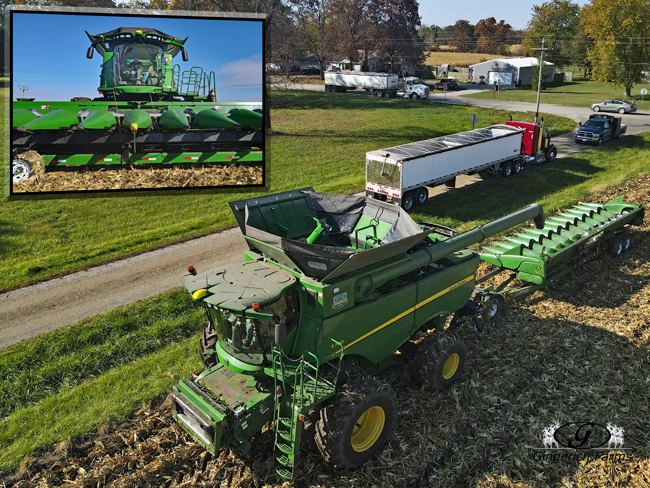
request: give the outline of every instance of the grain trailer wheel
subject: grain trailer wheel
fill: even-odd
[[[441,334],[437,333],[428,338],[420,345],[421,349],[415,359],[415,370],[419,376],[420,380],[434,390],[441,391],[447,388],[457,381],[462,377],[467,363],[468,353],[465,344],[450,334]]]
[[[397,401],[389,385],[364,374],[355,374],[350,377],[331,403],[320,411],[320,418],[316,424],[315,441],[318,448],[325,460],[342,469],[354,469],[361,466],[382,450],[395,424],[397,416]]]
[[[425,187],[421,187],[423,188],[418,189],[416,195],[416,200],[419,205],[422,205],[426,203],[429,197],[429,193],[427,188]]]
[[[402,208],[407,211],[408,211],[412,210],[415,204],[415,200],[414,196],[412,192],[407,192],[403,195],[402,202]]]
[[[513,171],[515,174],[520,172],[522,168],[521,160],[517,159],[512,163],[513,165]]]
[[[500,165],[500,170],[502,178],[503,177],[507,177],[511,176],[513,172],[513,168],[511,163],[509,162],[505,162]]]

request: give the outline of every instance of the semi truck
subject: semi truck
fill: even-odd
[[[614,256],[630,248],[630,237],[623,234],[628,226],[643,223],[644,207],[623,202],[623,196],[606,204],[584,203],[548,219],[537,203],[462,233],[437,224],[417,223],[400,207],[363,196],[317,193],[311,187],[229,203],[249,247],[242,262],[200,271],[189,265],[184,284],[194,301],[204,309],[207,324],[200,342],[200,353],[206,369],[195,378],[181,381],[173,387],[173,417],[211,454],[224,447],[246,453],[254,436],[269,422],[273,428],[276,474],[291,480],[302,445],[310,438],[326,460],[338,468],[358,468],[382,450],[398,418],[397,400],[390,386],[375,375],[393,364],[397,351],[413,337],[421,338],[411,362],[416,378],[433,390],[443,390],[461,379],[469,354],[462,340],[453,331],[464,323],[480,329],[495,319],[505,299],[540,289],[567,274],[583,261],[608,248]],[[532,219],[536,228],[526,229],[478,254],[466,248]],[[502,271],[512,275],[497,287],[477,288],[477,284]],[[497,267],[480,278],[477,273],[481,258]]]
[[[463,174],[478,174],[485,178],[491,175],[509,176],[519,172],[526,163],[551,161],[557,156],[557,148],[552,144],[548,133],[544,132],[541,124],[515,121],[509,121],[504,124],[434,138],[366,153],[366,196],[400,205],[407,211],[418,205],[426,203],[429,195],[428,188],[440,184],[455,187],[456,177]]]
[[[344,92],[358,88],[362,88],[378,97],[393,98],[400,94],[405,97],[426,99],[429,94],[429,88],[425,85],[421,84],[418,78],[412,77],[405,78],[404,83],[404,90],[398,93],[398,86],[399,78],[397,74],[391,73],[360,72],[352,71],[328,71],[324,73],[325,81],[325,90],[329,92]]]
[[[582,143],[589,143],[599,145],[606,141],[616,138],[621,138],[626,131],[627,125],[622,123],[622,118],[619,116],[615,116],[600,114],[595,114],[590,116],[586,122],[577,129],[575,136],[575,141],[577,144]]]

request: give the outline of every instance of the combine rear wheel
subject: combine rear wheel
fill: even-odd
[[[389,437],[397,418],[397,403],[390,386],[364,374],[356,372],[349,375],[346,383],[331,403],[320,411],[320,418],[316,424],[315,442],[325,460],[342,469],[354,469],[360,467],[381,450]]]
[[[435,334],[427,339],[420,345],[420,350],[414,361],[417,373],[421,381],[434,390],[442,391],[460,379],[465,369],[468,355],[466,345],[451,334]]]
[[[13,159],[12,166],[12,179],[13,183],[17,183],[23,181],[27,179],[31,176],[31,168],[30,163],[22,159],[17,158]]]

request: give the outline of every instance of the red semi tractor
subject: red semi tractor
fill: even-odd
[[[366,195],[384,201],[389,200],[409,211],[416,205],[426,203],[429,194],[427,188],[442,184],[453,187],[457,176],[464,174],[478,174],[485,178],[491,174],[507,177],[519,172],[526,163],[552,161],[557,155],[557,149],[551,142],[549,134],[544,131],[541,124],[515,121],[509,121],[504,124],[458,133],[366,153]]]

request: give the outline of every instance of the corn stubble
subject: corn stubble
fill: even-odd
[[[155,167],[139,167],[135,165],[113,169],[107,167],[85,171],[83,168],[69,169],[62,171],[45,169],[42,158],[35,151],[29,151],[21,156],[32,164],[32,176],[24,181],[12,184],[14,193],[36,192],[82,191],[87,190],[116,190],[181,188],[235,186],[242,185],[261,185],[263,181],[263,165],[259,163],[233,163],[208,165],[194,168],[189,166],[178,165]]]
[[[268,427],[254,438],[252,452],[243,458],[223,449],[215,458],[207,454],[171,420],[170,399],[144,407],[123,424],[107,426],[81,440],[65,443],[39,458],[28,460],[4,482],[18,487],[53,486],[172,487],[189,486],[250,487],[271,486],[380,486],[384,487],[455,486],[477,486],[481,488],[550,486],[566,488],[615,486],[650,487],[650,387],[650,253],[650,228],[648,216],[643,226],[632,231],[633,247],[616,260],[603,255],[547,289],[509,303],[503,316],[482,333],[462,327],[454,333],[467,343],[471,355],[464,379],[437,395],[408,379],[410,350],[398,355],[398,365],[384,373],[398,396],[398,423],[384,451],[357,471],[335,471],[313,451],[302,454],[295,482],[282,484],[273,474],[272,434]],[[561,461],[536,459],[544,428],[557,422],[563,424],[576,421],[610,422],[625,429],[625,451],[598,451],[594,459]],[[606,201],[625,192],[628,200],[650,207],[650,175],[643,175],[616,188],[593,196],[592,201]],[[626,460],[612,461],[599,458],[610,453],[627,454]]]

